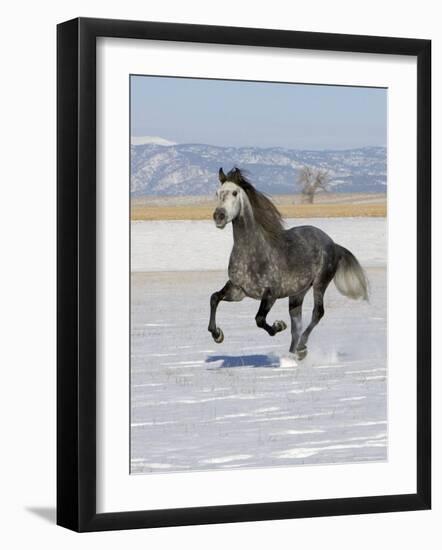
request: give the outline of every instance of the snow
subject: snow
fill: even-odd
[[[150,144],[166,146],[171,146],[176,145],[176,142],[170,141],[160,137],[154,136],[131,136],[131,145],[143,145]]]
[[[199,221],[135,221],[131,223],[131,272],[226,270],[232,245],[232,230],[230,225],[223,230],[216,229],[212,221]],[[314,219],[286,219],[287,228],[297,225],[314,225],[325,231],[337,243],[351,250],[365,266],[384,266],[386,255],[386,236],[387,226],[385,218],[318,218]]]
[[[383,461],[387,460],[386,277],[385,219],[356,219],[310,220],[314,224],[326,229],[336,240],[356,253],[367,270],[371,289],[370,302],[355,302],[341,296],[331,284],[325,297],[325,317],[311,334],[307,358],[298,362],[288,353],[290,334],[288,330],[271,337],[256,327],[254,319],[259,303],[247,299],[239,303],[220,303],[217,321],[226,338],[221,345],[215,344],[207,330],[210,294],[225,284],[230,232],[217,230],[208,222],[134,222],[132,229],[133,268],[131,295],[131,472],[135,474],[197,470],[269,467],[309,464],[330,464],[352,462]],[[289,324],[287,300],[279,300],[269,314],[269,322],[282,318]],[[306,298],[303,317],[304,327],[310,317],[312,302],[310,294]]]

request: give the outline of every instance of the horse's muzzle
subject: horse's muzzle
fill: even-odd
[[[225,209],[223,208],[216,208],[215,212],[214,210],[213,218],[217,227],[222,229],[223,228],[224,228],[227,222],[227,218]]]

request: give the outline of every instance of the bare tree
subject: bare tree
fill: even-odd
[[[298,184],[301,188],[301,192],[304,196],[307,202],[312,203],[314,202],[314,198],[317,193],[321,191],[328,191],[330,180],[330,175],[327,169],[318,169],[308,166],[301,167],[298,177]]]

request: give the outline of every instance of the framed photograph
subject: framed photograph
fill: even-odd
[[[429,509],[431,505],[430,221],[431,45],[429,40],[81,18],[58,25],[58,241],[57,524],[79,532]]]

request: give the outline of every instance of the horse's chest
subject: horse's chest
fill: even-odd
[[[267,288],[276,288],[280,283],[277,270],[271,267],[271,258],[264,258],[257,255],[250,254],[232,253],[229,264],[229,278],[233,284],[242,288],[246,295],[252,298],[260,299]]]

